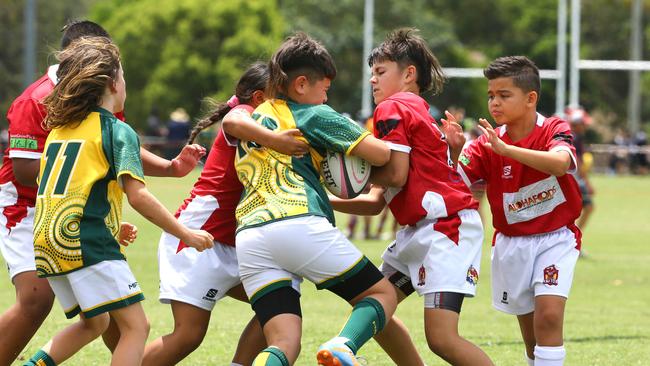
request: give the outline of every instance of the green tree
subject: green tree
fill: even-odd
[[[353,116],[360,110],[362,84],[369,82],[362,79],[362,71],[367,65],[363,58],[363,24],[364,2],[356,0],[342,0],[334,2],[324,2],[316,0],[278,0],[286,21],[284,33],[289,34],[299,30],[304,31],[323,42],[335,59],[338,70],[338,75],[331,89],[329,103],[337,110],[350,112]],[[468,67],[474,65],[468,49],[461,43],[453,32],[452,19],[442,17],[437,8],[431,6],[431,1],[420,0],[408,1],[375,1],[374,38],[374,45],[378,45],[390,30],[400,27],[410,26],[420,29],[422,35],[438,58],[443,66],[454,67]],[[485,110],[482,89],[479,94],[480,81],[467,79],[451,79],[447,84],[442,94],[438,96],[424,95],[429,102],[441,108],[454,104],[462,104],[475,115]]]
[[[11,103],[24,89],[23,80],[24,24],[23,26],[25,0],[1,0],[0,5],[0,64],[0,114],[0,125],[7,126],[6,113]],[[55,62],[52,52],[59,48],[61,33],[59,32],[68,20],[83,17],[86,13],[89,6],[97,0],[59,1],[37,0],[36,5],[36,45],[37,67],[34,80],[46,72],[47,66]]]
[[[136,2],[120,0],[97,4],[91,16],[107,29],[121,50],[128,94],[126,106],[127,120],[137,126],[142,126],[147,115],[154,106],[165,114],[178,107],[184,107],[193,116],[198,116],[203,98],[210,96],[222,100],[231,95],[235,84],[241,74],[249,64],[257,60],[266,60],[280,41],[281,31],[281,19],[272,0],[239,0],[223,1],[201,0],[143,0]]]

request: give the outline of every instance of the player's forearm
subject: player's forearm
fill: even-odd
[[[571,165],[572,160],[570,155],[567,151],[561,150],[541,151],[526,149],[511,145],[507,145],[503,155],[516,160],[523,164],[545,173],[555,176],[562,176],[567,173]]]
[[[451,148],[451,145],[450,148],[450,159],[452,160],[454,168],[455,167],[457,167],[458,163],[458,159],[462,151],[462,147],[458,148]]]
[[[389,163],[381,167],[373,167],[371,171],[370,182],[376,185],[387,187],[392,187],[399,188],[404,186],[407,182],[410,165],[409,158],[410,158],[409,154],[397,151],[391,151]]]
[[[353,199],[342,199],[335,197],[330,197],[330,201],[334,210],[345,213],[357,215],[373,216],[379,214],[385,206],[385,202],[383,199],[379,200],[369,194],[363,194]]]
[[[175,176],[173,173],[172,165],[172,161],[165,159],[154,154],[143,148],[140,148],[140,152],[142,161],[143,169],[144,174],[148,176],[167,177]]]
[[[12,158],[12,167],[14,175],[17,181],[22,185],[30,187],[37,187],[37,178],[39,173],[40,163],[40,159]]]
[[[165,231],[181,239],[185,238],[189,234],[189,230],[179,223],[173,215],[146,189],[138,189],[134,191],[127,193],[129,204],[140,214],[148,220]]]

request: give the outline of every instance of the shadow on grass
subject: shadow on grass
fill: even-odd
[[[643,340],[650,339],[650,336],[640,335],[607,335],[605,336],[582,337],[574,338],[566,338],[564,342],[571,343],[608,342],[612,342],[628,340]],[[509,340],[509,341],[486,342],[482,342],[478,343],[478,346],[499,346],[514,345],[523,344],[522,340],[513,341]]]

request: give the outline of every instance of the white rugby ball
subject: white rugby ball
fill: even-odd
[[[333,194],[340,198],[353,198],[359,195],[365,188],[370,177],[371,165],[366,161],[361,158],[340,153],[328,151],[321,163],[321,169],[325,187]]]

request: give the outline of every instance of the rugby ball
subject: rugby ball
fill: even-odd
[[[353,198],[359,195],[365,188],[368,183],[370,175],[371,165],[366,161],[359,157],[346,155],[342,153],[328,151],[321,163],[321,169],[324,185],[331,193],[340,198]]]

